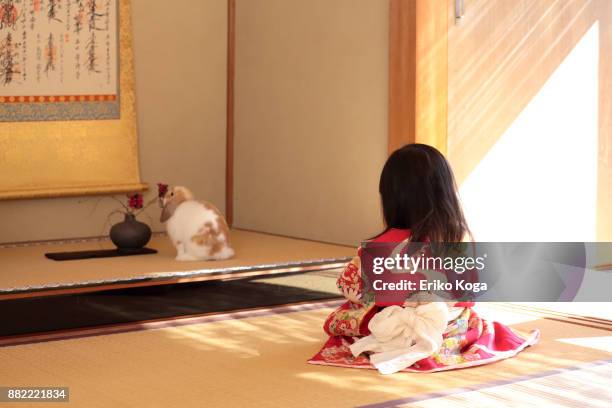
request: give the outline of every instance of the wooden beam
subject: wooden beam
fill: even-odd
[[[390,153],[405,144],[418,142],[432,145],[445,153],[447,142],[447,106],[448,84],[447,75],[448,69],[447,46],[448,22],[448,11],[447,2],[442,0],[390,0],[389,67],[389,126],[388,145]]]
[[[234,87],[235,65],[235,0],[228,0],[228,21],[227,44],[227,96],[226,119],[226,189],[225,199],[226,201],[225,210],[225,215],[227,222],[230,227],[233,225],[233,199],[234,173],[233,169],[234,147]]]
[[[416,64],[416,5],[415,1],[397,0],[390,0],[389,41],[389,123],[388,148],[390,153],[405,144],[415,142]]]
[[[599,22],[599,133],[598,156],[598,190],[597,241],[612,241],[612,2],[604,0],[599,0],[597,4],[599,8],[598,12]],[[603,254],[599,256],[599,262],[606,262],[612,265],[612,260],[610,254]]]

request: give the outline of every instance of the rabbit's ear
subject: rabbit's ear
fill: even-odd
[[[167,221],[174,213],[179,203],[178,203],[176,199],[167,202],[163,208],[161,213],[160,220],[163,223]]]

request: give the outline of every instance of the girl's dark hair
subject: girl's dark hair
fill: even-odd
[[[470,234],[458,197],[457,188],[451,168],[444,156],[436,148],[423,144],[409,144],[393,152],[385,163],[380,179],[379,190],[381,197],[386,230],[393,228],[411,230],[411,240],[414,242],[427,240],[431,242],[461,242],[465,236]]]

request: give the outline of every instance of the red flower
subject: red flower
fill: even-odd
[[[143,206],[143,198],[142,194],[138,193],[136,193],[130,196],[129,197],[129,207],[133,209],[141,209]]]
[[[168,185],[163,183],[157,183],[158,189],[158,196],[159,198],[163,198],[168,190]]]

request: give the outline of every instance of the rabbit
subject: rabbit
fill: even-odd
[[[195,200],[193,194],[186,188],[179,185],[168,190],[161,200],[162,210],[160,221],[165,224],[168,234],[177,251],[176,261],[221,260],[231,258],[234,254],[234,250],[230,247],[229,228],[223,216],[215,206],[208,202]]]

